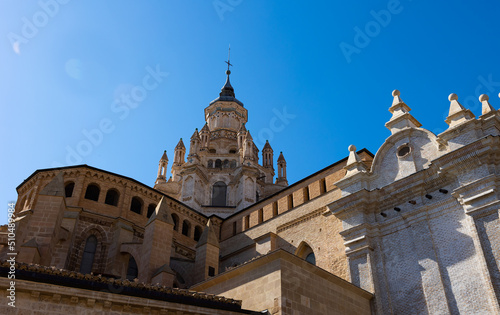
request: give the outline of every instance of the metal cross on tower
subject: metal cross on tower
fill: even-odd
[[[228,56],[228,60],[224,62],[227,63],[228,67],[228,68],[226,72],[227,75],[231,74],[230,67],[230,66],[234,66],[230,63],[230,47],[229,45]]]

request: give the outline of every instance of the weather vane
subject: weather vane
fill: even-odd
[[[231,74],[230,67],[230,66],[234,66],[230,63],[230,46],[229,44],[228,56],[228,60],[224,62],[226,62],[228,66],[228,68],[226,72],[227,75]]]

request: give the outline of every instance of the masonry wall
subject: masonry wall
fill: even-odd
[[[221,263],[220,268],[221,272],[228,268],[242,263],[258,256],[267,254],[269,250],[282,249],[294,254],[303,241],[314,250],[318,266],[342,278],[347,280],[347,264],[343,240],[339,233],[342,229],[342,222],[328,212],[324,205],[336,200],[340,195],[340,191],[335,189],[275,217],[221,242]],[[272,246],[259,246],[255,240],[270,232],[277,234],[276,244]]]
[[[291,254],[279,250],[270,254],[230,270],[207,281],[196,285],[190,289],[224,296],[230,298],[243,300],[242,308],[258,311],[267,310],[273,315],[308,315],[341,314],[371,314],[371,294]]]

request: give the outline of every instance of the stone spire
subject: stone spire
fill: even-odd
[[[384,125],[391,131],[392,135],[406,128],[416,128],[421,127],[421,123],[420,123],[410,114],[411,108],[403,102],[400,97],[400,93],[397,89],[392,92],[393,97],[394,97],[392,105],[389,110],[392,114],[391,119]]]
[[[191,140],[190,145],[190,149],[189,156],[194,156],[198,154],[199,148],[200,139],[198,130],[196,127],[195,131],[190,139]]]
[[[41,190],[40,195],[57,196],[64,197],[65,195],[64,185],[63,172],[61,171]]]
[[[208,244],[218,247],[219,247],[219,242],[215,228],[211,220],[212,219],[209,219],[205,228],[201,235],[196,247],[199,247],[203,245]]]
[[[273,169],[273,150],[271,146],[270,145],[268,140],[266,140],[266,142],[263,148],[262,153],[262,163],[264,167]]]
[[[484,94],[483,94],[479,96],[479,100],[482,104],[482,115],[495,111],[495,110],[491,104],[489,103],[489,99],[488,95]]]
[[[344,177],[349,177],[354,175],[355,174],[367,171],[365,166],[361,159],[356,152],[356,148],[353,144],[348,147],[349,152],[349,156],[346,164],[347,165],[343,168],[346,169],[346,173]]]
[[[160,201],[156,207],[155,210],[149,219],[146,225],[151,224],[154,220],[158,220],[169,224],[173,226],[174,222],[171,216],[170,210],[167,201],[163,195]]]
[[[451,93],[448,98],[450,102],[450,107],[449,114],[445,121],[449,125],[449,129],[454,127],[462,123],[475,118],[474,114],[469,110],[464,108],[458,101],[458,97],[455,93]]]
[[[199,133],[201,141],[201,146],[202,150],[206,150],[208,147],[210,136],[210,131],[207,123],[205,123],[205,124]]]
[[[165,150],[161,158],[160,158],[157,177],[155,184],[165,183],[166,181],[166,172],[168,164],[168,158]]]
[[[286,161],[284,157],[282,152],[281,151],[277,161],[278,167],[278,177],[276,183],[277,184],[281,184],[287,186],[288,184],[287,180],[286,167]]]

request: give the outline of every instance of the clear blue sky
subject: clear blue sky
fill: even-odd
[[[14,188],[37,169],[83,163],[134,178],[152,186],[156,176],[158,161],[165,148],[172,163],[174,148],[180,137],[188,139],[196,128],[204,125],[203,109],[217,96],[223,84],[228,45],[231,44],[232,84],[238,97],[249,111],[248,127],[261,150],[264,140],[268,137],[277,157],[282,150],[287,161],[289,182],[294,182],[346,156],[349,144],[375,152],[390,133],[383,125],[390,119],[391,91],[399,88],[403,100],[413,109],[412,114],[428,129],[436,133],[444,132],[449,103],[447,98],[450,93],[458,94],[460,102],[480,116],[479,94],[488,93],[493,107],[500,108],[499,1],[445,2],[424,0],[378,1],[317,1],[298,4],[288,1],[243,0],[171,1],[89,1],[53,0],[29,1],[5,0],[0,3],[0,130],[2,138],[0,197],[0,223],[6,223],[7,202],[18,199]],[[272,133],[270,126],[285,110],[295,118],[281,119]],[[126,101],[121,97],[133,94],[141,102]],[[158,70],[156,82],[145,75]],[[93,137],[94,143],[86,142],[85,131]],[[95,128],[102,128],[102,138],[96,136]]]

